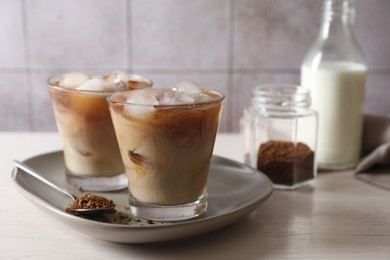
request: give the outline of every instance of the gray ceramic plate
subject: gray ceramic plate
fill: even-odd
[[[198,219],[175,223],[148,223],[144,221],[130,220],[127,205],[128,194],[127,190],[116,192],[96,193],[114,201],[119,208],[118,215],[114,215],[104,219],[94,220],[81,218],[65,213],[64,208],[72,201],[51,188],[44,185],[39,181],[19,170],[15,169],[12,174],[16,185],[26,198],[58,220],[87,236],[100,240],[125,243],[148,243],[174,240],[201,234],[223,227],[236,221],[257,209],[269,196],[272,192],[273,188],[272,182],[262,173],[240,163],[221,157],[213,156],[208,183],[208,210],[206,215]],[[63,155],[61,151],[38,155],[24,162],[58,185],[67,189],[79,197],[82,192],[67,185],[64,173],[65,169]]]

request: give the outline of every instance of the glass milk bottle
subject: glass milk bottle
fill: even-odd
[[[367,69],[365,65],[363,54],[353,31],[355,16],[354,0],[324,0],[322,25],[318,36],[314,44],[305,57],[301,69],[301,85],[310,88],[312,96],[312,106],[319,114],[319,121],[317,155],[318,168],[326,169],[341,169],[354,167],[358,161],[360,156],[363,118],[362,114],[364,98],[366,75]]]
[[[251,105],[245,109],[241,123],[241,133],[243,138],[244,148],[244,159],[247,164],[254,168],[258,169],[270,178],[276,188],[281,189],[294,189],[309,183],[314,180],[316,174],[315,151],[316,147],[317,113],[311,109],[310,93],[308,89],[300,86],[290,85],[263,85],[254,88],[252,92]]]

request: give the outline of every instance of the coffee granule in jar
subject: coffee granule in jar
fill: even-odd
[[[103,197],[90,193],[89,193],[77,199],[64,210],[68,213],[73,214],[72,208],[73,209],[89,209],[106,208],[115,207],[115,205],[113,201]]]
[[[305,144],[300,142],[296,143],[285,141],[279,141],[271,140],[260,145],[258,153],[258,157],[257,168],[269,177],[274,184],[284,186],[288,186],[292,187],[296,184],[298,184],[314,178],[314,152]]]

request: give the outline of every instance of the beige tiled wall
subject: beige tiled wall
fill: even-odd
[[[248,104],[251,88],[256,85],[266,83],[299,83],[299,69],[303,56],[316,36],[320,22],[322,1],[316,0],[114,0],[0,0],[0,117],[0,131],[55,131],[56,128],[46,87],[46,80],[50,75],[62,72],[80,70],[88,73],[118,69],[128,70],[151,77],[157,86],[168,85],[178,80],[185,79],[197,82],[208,88],[226,93],[226,99],[220,132],[238,132],[242,109]],[[366,94],[365,111],[369,113],[390,114],[390,0],[356,0],[357,8],[356,33],[366,55],[369,72]]]

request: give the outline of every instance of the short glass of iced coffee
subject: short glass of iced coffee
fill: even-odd
[[[190,219],[202,216],[207,211],[207,181],[210,163],[219,122],[224,94],[204,89],[193,83],[181,81],[169,88],[153,88],[116,93],[108,97],[109,106],[123,161],[128,175],[129,195],[129,202],[132,213],[137,217],[159,221],[178,221]]]
[[[136,75],[128,74],[121,71],[114,71],[103,75],[93,76],[77,72],[67,73],[51,77],[48,81],[48,86],[58,130],[62,139],[67,182],[71,185],[84,190],[97,191],[108,191],[122,189],[127,187],[127,179],[121,158],[106,98],[116,92],[150,87],[152,83],[149,79]]]

